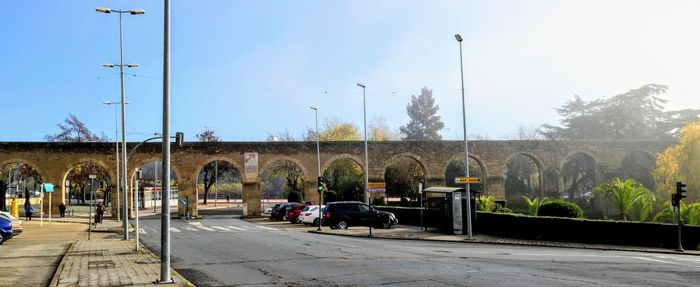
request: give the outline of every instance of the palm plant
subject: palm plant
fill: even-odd
[[[680,203],[680,216],[682,220],[685,224],[694,225],[700,225],[700,203],[685,204],[682,200]],[[653,219],[654,222],[672,223],[676,222],[673,209],[671,206],[669,201],[664,203],[665,208],[656,214]]]
[[[642,211],[644,211],[644,206],[649,205],[655,200],[654,194],[646,188],[632,179],[628,179],[623,182],[618,178],[614,178],[612,184],[604,184],[598,187],[593,190],[594,193],[603,193],[605,197],[610,199],[619,213],[619,218],[626,221],[634,208],[638,208]],[[637,218],[642,218],[641,213]]]
[[[536,197],[533,199],[528,198],[530,197],[524,196],[523,197],[523,198],[526,202],[528,205],[528,214],[533,216],[537,216],[539,208],[539,207],[547,201],[547,198],[542,198]]]
[[[477,198],[476,202],[476,206],[478,211],[486,212],[490,212],[494,210],[496,208],[495,197],[491,196],[482,195]]]

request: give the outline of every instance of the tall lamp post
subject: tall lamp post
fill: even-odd
[[[118,125],[118,110],[116,104],[121,104],[121,102],[105,101],[102,104],[109,105],[115,104],[115,146],[116,168],[116,209],[117,213],[116,215],[117,221],[120,221],[120,180],[120,173],[119,169],[120,169],[119,147],[118,132],[119,132]],[[130,104],[127,101],[126,104]]]
[[[161,263],[160,278],[159,283],[170,283],[174,281],[171,276],[170,267],[170,211],[169,207],[170,191],[170,139],[168,135],[170,134],[170,88],[169,84],[170,76],[170,0],[164,0],[164,29],[163,72],[163,106],[162,133],[163,137],[162,144],[162,174],[161,178],[164,183],[162,188],[161,205],[161,252],[160,257]]]
[[[146,14],[144,10],[114,10],[109,8],[99,7],[95,11],[103,13],[117,13],[119,16],[120,51],[120,62],[119,66],[120,70],[121,102],[121,112],[122,134],[122,183],[124,199],[123,202],[123,217],[124,215],[123,226],[124,240],[129,240],[128,227],[128,187],[127,178],[126,139],[125,114],[125,102],[126,104],[124,93],[124,67],[137,67],[139,64],[129,64],[125,65],[123,62],[123,35],[122,14],[127,13],[134,15]],[[111,64],[105,64],[104,67],[113,67],[118,65]]]
[[[365,192],[365,204],[369,204],[368,180],[368,159],[367,136],[367,132],[366,109],[366,98],[365,94],[366,86],[361,83],[357,83],[356,85],[362,88],[363,92],[363,106],[364,128],[364,153],[365,157],[364,162],[364,170],[365,176],[364,180]]]
[[[465,165],[465,176],[469,178],[469,165],[467,133],[466,105],[465,95],[463,74],[462,53],[462,38],[460,34],[455,34],[455,39],[459,42],[460,54],[460,65],[461,87],[462,102],[463,114],[463,127],[464,139],[465,159],[464,157]],[[473,239],[472,229],[471,212],[471,198],[470,185],[468,181],[466,184],[466,197],[467,202],[466,206],[467,212],[467,229],[468,239]]]
[[[319,178],[323,175],[321,175],[320,162],[320,135],[318,131],[318,108],[314,107],[310,107],[311,109],[315,111],[315,118],[316,134],[317,156],[317,166],[318,176]],[[319,225],[317,229],[317,230],[321,231],[322,229],[322,215],[323,193],[323,189],[320,189],[319,198]]]

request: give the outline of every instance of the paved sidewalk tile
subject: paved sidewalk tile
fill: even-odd
[[[65,255],[56,272],[50,286],[146,286],[153,285],[156,280],[160,278],[160,270],[159,259],[142,246],[139,252],[134,252],[134,241],[127,241],[115,239],[104,239],[100,240],[81,240],[74,243]],[[173,270],[171,271],[172,276],[176,283],[168,286],[195,286]]]

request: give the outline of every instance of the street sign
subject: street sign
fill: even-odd
[[[182,199],[181,202],[182,205],[187,205],[187,200],[186,199]]]
[[[385,182],[368,182],[368,187],[369,189],[378,188],[382,188],[382,189],[386,187],[386,186]]]
[[[370,188],[369,187],[368,192],[373,193],[384,193],[386,191],[385,188]]]
[[[44,192],[49,193],[53,192],[54,190],[54,185],[51,183],[45,183],[43,184],[44,190]]]
[[[96,175],[89,175],[89,179],[96,179]]]
[[[480,183],[481,182],[481,178],[475,177],[456,177],[455,179],[455,183],[458,184],[476,183]]]

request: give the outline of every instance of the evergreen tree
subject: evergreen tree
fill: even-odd
[[[439,108],[435,103],[431,90],[426,87],[421,89],[421,95],[419,96],[412,95],[411,102],[407,106],[407,112],[411,120],[407,125],[400,127],[400,132],[405,136],[402,140],[440,140],[443,138],[437,133],[444,128],[444,124],[441,120],[440,116],[436,115]]]

